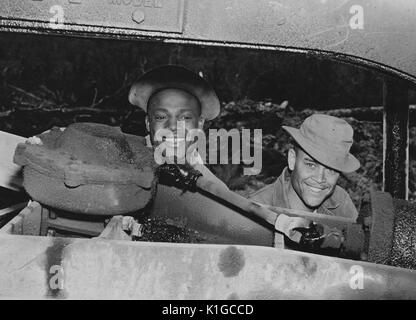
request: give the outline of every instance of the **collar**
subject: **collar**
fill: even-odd
[[[150,135],[146,135],[145,138],[147,148],[148,147],[152,147],[151,138],[150,140]]]

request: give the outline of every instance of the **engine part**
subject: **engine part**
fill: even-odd
[[[45,205],[58,209],[81,214],[102,215],[112,216],[133,212],[144,208],[152,198],[156,185],[156,179],[154,173],[155,164],[152,150],[146,146],[144,138],[122,133],[120,128],[94,123],[75,123],[62,130],[55,128],[46,133],[39,135],[40,143],[32,144],[28,142],[19,144],[15,150],[14,162],[24,167],[24,186],[29,195],[35,200]]]
[[[372,199],[372,218],[371,233],[369,243],[369,261],[373,262],[416,270],[416,205],[404,200],[393,199],[389,193],[373,191],[371,195]]]

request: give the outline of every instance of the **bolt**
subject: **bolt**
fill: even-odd
[[[139,24],[143,22],[145,20],[145,16],[144,12],[138,9],[139,10],[135,10],[132,15],[132,20]]]

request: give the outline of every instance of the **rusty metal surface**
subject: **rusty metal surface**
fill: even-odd
[[[409,190],[409,109],[408,88],[405,82],[390,79],[387,76],[384,81],[383,96],[384,104],[383,117],[383,190],[390,193],[395,198],[404,199],[408,200]]]
[[[149,243],[114,241],[2,235],[0,239],[0,298],[8,298],[105,299],[317,299],[416,299],[416,271],[291,251],[264,247]],[[358,274],[362,275],[362,283],[356,281]]]
[[[229,244],[236,244],[272,246],[273,242],[274,234],[273,230],[262,221],[234,207],[207,193],[193,192],[184,192],[177,188],[158,184],[158,188],[152,205],[149,209],[151,217],[159,217],[172,219],[180,221],[189,228],[208,234],[214,243]]]
[[[416,83],[416,2],[411,0],[272,0],[191,0],[32,0],[3,0],[0,9],[0,25],[3,31],[67,34],[118,38],[159,40],[167,42],[215,45],[284,50],[295,52],[322,54],[329,58],[341,59],[391,72]],[[64,19],[62,25],[53,25],[48,22],[58,14],[56,5],[63,7]]]
[[[86,0],[26,0],[18,2],[5,0],[2,5],[2,16],[6,18],[15,17],[26,20],[31,20],[44,22],[63,13],[62,17],[66,23],[70,24],[74,23],[79,25],[111,27],[179,33],[183,32],[184,0],[100,0],[96,1]]]
[[[394,199],[394,237],[392,246],[391,265],[416,270],[416,205],[413,204],[404,200]]]
[[[371,207],[372,212],[368,254],[368,261],[398,267],[416,270],[416,214],[416,206],[408,201],[400,199],[393,199],[389,193],[372,190],[371,195]]]
[[[382,264],[390,264],[394,237],[394,206],[392,197],[389,193],[371,190],[371,232],[369,241],[368,256],[369,261]]]
[[[124,214],[142,209],[152,198],[155,189],[156,181],[153,169],[156,165],[153,158],[153,151],[144,144],[144,138],[131,135],[122,134],[120,128],[94,123],[74,123],[62,131],[57,127],[48,132],[40,135],[39,144],[22,143],[17,146],[14,159],[15,163],[24,166],[24,178],[23,185],[30,196],[35,200],[57,209],[83,214],[104,215],[113,215]]]

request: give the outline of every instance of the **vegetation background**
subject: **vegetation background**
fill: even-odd
[[[340,183],[350,194],[358,209],[369,200],[369,189],[372,185],[381,190],[382,174],[382,111],[376,107],[382,105],[382,93],[383,75],[374,71],[313,56],[265,51],[225,48],[165,44],[161,43],[82,39],[61,37],[8,34],[2,33],[0,37],[0,130],[28,137],[42,132],[54,126],[64,127],[74,122],[87,121],[120,126],[124,132],[145,136],[144,113],[130,105],[126,99],[130,85],[144,72],[154,67],[165,64],[180,64],[200,73],[213,85],[222,103],[222,112],[218,118],[208,124],[206,128],[261,128],[263,132],[263,170],[258,176],[242,176],[242,165],[213,165],[210,169],[234,190],[245,195],[273,181],[286,165],[286,152],[290,144],[289,137],[281,130],[282,125],[298,126],[306,117],[314,112],[323,112],[343,117],[352,125],[355,131],[355,143],[352,150],[363,166],[355,173],[342,177]],[[410,140],[410,199],[416,200],[416,131],[412,116]],[[416,103],[416,94],[412,89],[409,93],[409,103]]]

